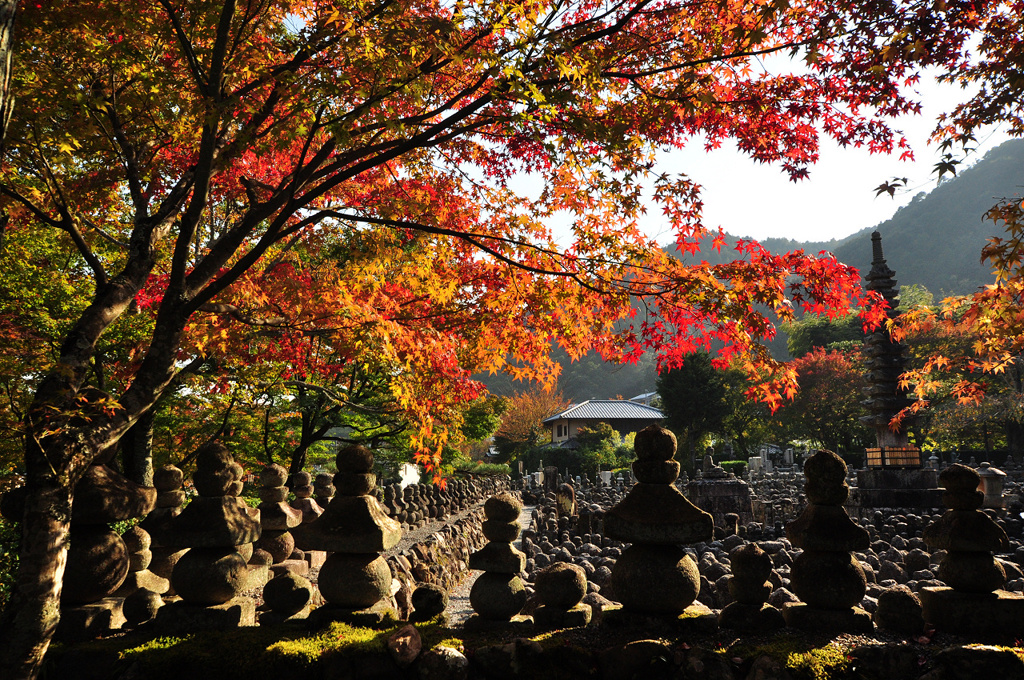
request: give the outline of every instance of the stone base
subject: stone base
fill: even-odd
[[[549,606],[540,606],[535,609],[533,616],[537,628],[552,629],[557,629],[581,627],[588,626],[592,618],[591,606],[581,603],[566,611],[554,609]]]
[[[719,626],[724,629],[734,630],[741,633],[750,634],[766,634],[773,633],[786,626],[786,621],[781,611],[773,606],[766,603],[761,605],[734,602],[724,607],[719,616]]]
[[[248,575],[242,590],[246,591],[264,587],[271,577],[270,567],[265,565],[247,565]]]
[[[129,572],[128,576],[115,594],[116,596],[125,597],[143,588],[147,589],[156,593],[162,595],[168,592],[170,588],[170,583],[168,579],[162,577],[148,570],[134,572]]]
[[[321,628],[333,622],[342,622],[357,626],[373,628],[380,627],[386,627],[398,621],[397,613],[394,608],[389,602],[383,600],[366,609],[355,610],[327,604],[312,611],[308,618],[312,627]]]
[[[276,564],[271,565],[269,569],[272,575],[271,578],[280,574],[288,572],[305,577],[308,575],[310,566],[306,560],[288,559]]]
[[[465,630],[470,631],[509,631],[526,634],[532,631],[534,627],[534,621],[531,616],[521,615],[517,615],[506,621],[486,619],[477,614],[473,614],[465,621],[464,626]]]
[[[318,569],[322,567],[327,555],[326,551],[312,550],[310,551],[305,551],[304,558],[308,564],[310,569]]]
[[[851,490],[848,505],[860,508],[896,508],[939,509],[943,507],[941,500],[943,489],[885,489],[855,488]]]
[[[220,605],[208,606],[192,604],[180,601],[165,605],[159,609],[153,626],[159,635],[177,635],[190,633],[199,630],[223,630],[256,625],[255,608],[255,600],[243,597],[237,597]]]
[[[103,636],[121,628],[126,621],[122,611],[123,598],[117,597],[107,597],[97,602],[75,607],[61,607],[60,620],[53,640],[63,642],[80,642]]]
[[[803,603],[789,603],[784,606],[782,611],[785,621],[788,626],[811,632],[842,632],[860,634],[870,634],[875,630],[871,615],[859,607],[854,607],[838,610],[829,610],[812,607]]]
[[[726,514],[733,513],[738,514],[741,526],[754,521],[751,494],[748,484],[742,480],[725,478],[717,479],[705,479],[690,481],[686,486],[686,495],[696,506],[712,515],[716,528],[725,526],[724,518]]]
[[[613,626],[636,626],[652,628],[671,626],[673,633],[689,635],[697,635],[712,634],[718,630],[718,615],[701,602],[695,601],[678,616],[649,614],[630,611],[624,608],[617,608],[605,607],[602,616],[602,624]]]
[[[312,608],[308,605],[300,611],[290,616],[283,616],[272,611],[265,611],[260,613],[258,619],[259,625],[275,625],[292,622],[305,622],[310,616]]]
[[[940,631],[995,641],[1013,641],[1024,637],[1024,594],[999,590],[989,593],[979,594],[958,592],[948,587],[924,587],[919,592],[925,621]]]
[[[943,490],[938,488],[938,470],[919,468],[904,469],[900,468],[870,468],[857,471],[857,486],[851,489],[847,505],[863,508],[943,508],[942,499]]]

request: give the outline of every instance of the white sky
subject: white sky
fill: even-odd
[[[843,237],[886,220],[921,191],[930,191],[936,184],[932,170],[940,155],[936,145],[928,145],[927,141],[939,114],[950,110],[966,96],[961,89],[922,78],[920,88],[923,111],[921,115],[897,120],[893,127],[902,130],[915,154],[914,162],[899,161],[899,155],[869,154],[866,149],[843,148],[824,138],[819,161],[810,168],[810,177],[794,184],[777,166],[759,165],[727,144],[713,152],[705,152],[699,139],[683,150],[667,156],[662,164],[664,170],[683,172],[703,186],[704,224],[712,230],[720,226],[733,235],[758,238],[781,237],[804,241],[823,241]],[[983,131],[978,137],[977,151],[959,168],[966,167],[1009,138],[1000,129]],[[664,244],[675,240],[659,219],[659,210],[651,209],[645,230]],[[876,198],[874,188],[894,177],[908,177],[907,189],[891,198],[886,193]]]

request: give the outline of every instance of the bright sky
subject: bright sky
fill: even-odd
[[[926,143],[938,115],[951,109],[966,96],[959,88],[921,80],[923,115],[897,120],[894,127],[903,131],[915,154],[915,162],[900,161],[898,152],[891,156],[869,154],[866,149],[842,148],[828,140],[823,141],[820,161],[811,167],[809,179],[794,183],[776,166],[759,165],[730,146],[706,153],[699,141],[663,160],[663,170],[684,173],[703,186],[704,224],[713,229],[720,226],[733,235],[758,238],[781,237],[804,241],[823,241],[843,237],[886,220],[917,193],[930,191],[935,185],[934,165],[940,158],[937,147]],[[960,168],[979,160],[989,149],[1007,140],[1007,135],[998,129],[985,131],[978,136],[978,150]],[[894,199],[885,194],[876,198],[874,188],[894,177],[908,177],[907,190],[897,193]],[[664,244],[675,240],[652,209],[646,230]]]

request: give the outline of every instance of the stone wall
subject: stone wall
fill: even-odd
[[[418,583],[430,583],[449,591],[457,584],[467,571],[469,555],[486,543],[481,526],[484,517],[482,507],[476,507],[434,527],[427,527],[429,533],[410,544],[403,542],[386,556],[394,577],[401,585],[395,596],[399,617],[406,621],[411,611],[411,594]]]

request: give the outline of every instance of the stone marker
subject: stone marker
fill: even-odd
[[[558,629],[586,626],[590,623],[592,616],[591,606],[581,603],[587,592],[587,577],[583,568],[575,564],[556,562],[537,573],[534,582],[536,595],[539,605],[534,612],[534,621],[539,628]]]
[[[766,602],[774,587],[769,580],[774,566],[770,556],[754,543],[749,543],[733,549],[730,553],[732,575],[728,582],[729,590],[735,601],[727,605],[721,612],[719,618],[720,627],[736,630],[743,633],[760,634],[773,633],[786,625],[781,611]]]
[[[79,640],[97,636],[121,627],[125,621],[122,611],[123,597],[112,597],[125,581],[130,571],[131,561],[129,550],[121,536],[112,530],[109,523],[143,516],[153,509],[157,494],[156,489],[135,484],[100,462],[89,467],[75,489],[70,530],[70,545],[62,584],[60,624],[56,634],[58,639],[68,641]]]
[[[148,568],[151,572],[168,581],[168,588],[163,594],[170,596],[175,594],[170,579],[174,566],[188,549],[172,548],[163,545],[152,534],[160,532],[161,527],[181,513],[186,496],[182,488],[184,473],[174,465],[164,465],[154,471],[153,482],[157,492],[155,508],[138,525],[150,534],[152,559]]]
[[[800,516],[786,525],[786,533],[793,546],[804,550],[793,563],[791,577],[793,589],[803,603],[787,604],[782,611],[788,625],[809,630],[832,630],[855,633],[868,633],[874,629],[870,614],[859,607],[866,591],[866,575],[851,551],[868,549],[870,542],[868,532],[851,520],[843,506],[849,495],[849,488],[846,482],[847,466],[841,458],[831,451],[820,450],[806,461],[804,472],[806,479],[804,490],[809,504]]]
[[[409,618],[410,622],[424,622],[444,614],[448,606],[449,598],[447,591],[435,584],[427,583],[419,583],[411,594],[411,603],[413,611]]]
[[[1005,531],[981,510],[985,495],[978,489],[981,477],[974,469],[956,463],[940,473],[939,482],[944,489],[943,502],[949,510],[924,530],[923,539],[933,551],[942,550],[947,552],[939,564],[937,576],[949,587],[924,587],[920,593],[925,621],[942,631],[985,638],[1012,640],[1024,636],[1024,595],[1000,589],[1006,581],[1005,569],[992,555],[993,551],[1004,552],[1010,547]]]
[[[307,619],[315,600],[315,589],[309,580],[303,576],[290,571],[281,571],[263,587],[264,607],[269,610],[261,614],[260,619],[261,625],[280,622]]]
[[[321,473],[316,476],[313,483],[315,498],[317,503],[322,509],[327,507],[335,494],[335,488],[333,484],[333,476],[326,473]]]
[[[167,592],[170,587],[169,579],[160,576],[149,570],[153,555],[151,548],[152,542],[149,532],[137,525],[125,531],[122,537],[129,552],[130,568],[128,576],[122,584],[117,593],[120,597],[127,597],[139,589],[145,589],[161,595]]]
[[[287,503],[288,489],[285,485],[287,471],[283,466],[275,464],[264,467],[260,473],[260,519],[262,530],[255,547],[269,553],[273,561],[270,569],[275,575],[287,570],[303,576],[308,572],[308,565],[305,560],[295,560],[291,558],[296,546],[296,541],[290,530],[303,524],[303,512]]]
[[[524,585],[519,575],[525,568],[525,555],[511,545],[521,532],[518,519],[522,509],[522,502],[506,490],[490,498],[484,503],[485,520],[482,525],[484,535],[489,541],[482,549],[472,554],[469,559],[469,568],[484,571],[473,584],[470,594],[470,602],[475,612],[466,622],[466,628],[472,628],[484,625],[488,622],[525,624],[533,622],[529,617],[518,616],[528,600]]]
[[[336,458],[337,472],[334,478],[336,494],[317,520],[301,527],[301,541],[312,549],[334,553],[327,557],[319,573],[318,584],[321,593],[328,604],[314,611],[318,625],[334,619],[364,625],[377,625],[394,615],[394,609],[389,602],[392,589],[392,575],[388,564],[380,554],[396,545],[401,540],[402,530],[398,522],[388,517],[378,501],[371,493],[376,488],[376,475],[372,472],[374,460],[372,452],[364,447],[353,445],[340,450]]]
[[[900,584],[886,589],[879,594],[877,600],[877,607],[873,615],[873,620],[879,629],[907,636],[919,635],[923,630],[925,623],[922,613],[922,607],[920,599],[905,585]]]
[[[606,513],[604,523],[606,537],[632,543],[618,559],[612,569],[612,585],[614,596],[627,612],[691,618],[688,607],[699,607],[701,616],[710,612],[705,606],[693,603],[699,591],[700,576],[696,565],[683,548],[683,544],[707,541],[713,536],[713,521],[711,515],[697,508],[672,485],[679,473],[679,463],[673,460],[676,449],[676,438],[669,430],[653,425],[637,433],[635,440],[637,459],[632,465],[637,481],[626,497]]]
[[[174,548],[189,547],[189,551],[176,562],[171,577],[172,586],[183,600],[161,608],[157,616],[157,626],[165,633],[201,628],[224,628],[255,625],[255,602],[238,595],[248,583],[249,573],[246,560],[238,551],[238,547],[256,541],[260,536],[259,511],[248,507],[237,496],[241,488],[242,470],[222,443],[215,442],[204,446],[197,455],[193,480],[198,496],[178,515],[157,530],[156,537],[162,545]]]

